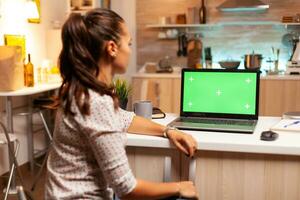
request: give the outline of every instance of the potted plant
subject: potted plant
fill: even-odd
[[[128,84],[126,80],[119,79],[119,78],[114,81],[114,85],[115,91],[119,99],[119,105],[122,109],[126,109],[127,107],[128,100],[128,96],[130,93],[132,88],[131,87],[129,83]]]

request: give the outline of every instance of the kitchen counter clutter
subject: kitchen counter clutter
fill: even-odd
[[[137,73],[132,76],[134,78],[181,78],[180,72],[176,72],[172,73]],[[266,80],[266,79],[271,80],[300,80],[300,75],[263,75],[262,74],[261,79]]]
[[[184,132],[191,134],[197,140],[198,146],[197,150],[214,151],[241,152],[248,153],[271,154],[298,155],[300,156],[300,133],[287,133],[279,132],[279,136],[277,140],[269,142],[260,140],[260,136],[262,131],[268,130],[273,126],[280,121],[281,118],[277,117],[260,117],[254,133],[252,134],[247,134],[225,133],[219,132],[197,131],[188,131],[184,130]],[[164,138],[149,136],[130,134],[128,134],[128,139],[127,146],[143,147],[162,148],[174,148],[169,142],[169,141]],[[156,122],[163,125],[166,125],[176,118],[179,115],[173,114],[167,114],[167,116],[165,119],[153,120]]]

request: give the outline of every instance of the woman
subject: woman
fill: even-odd
[[[113,192],[122,199],[159,199],[177,195],[190,198],[197,198],[194,185],[190,182],[154,183],[135,179],[130,169],[125,150],[126,132],[159,136],[166,136],[186,155],[193,156],[196,149],[196,142],[192,137],[177,130],[167,129],[163,126],[137,116],[118,107],[118,99],[111,86],[114,75],[125,72],[130,54],[131,37],[123,19],[112,11],[103,9],[95,9],[82,16],[78,14],[71,15],[64,25],[62,31],[62,38],[63,46],[60,56],[60,69],[63,81],[59,94],[61,107],[57,113],[53,144],[53,148],[49,155],[46,185],[46,199],[102,199],[111,200]]]

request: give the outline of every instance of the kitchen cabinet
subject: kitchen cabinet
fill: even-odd
[[[265,76],[261,77],[260,88],[260,97],[259,116],[281,116],[284,112],[300,110],[300,77],[287,75],[283,75],[279,76]],[[151,74],[146,75],[144,74],[138,74],[133,77],[133,92],[132,96],[133,102],[139,100],[151,100],[154,106],[161,108],[165,112],[180,114],[180,100],[181,80],[179,74],[175,75],[167,74],[163,75]]]
[[[130,165],[132,171],[136,178],[156,182],[180,181],[180,153],[176,149],[148,148],[131,147],[127,147],[126,151]],[[165,176],[170,178],[165,178],[164,170],[166,166],[165,165],[165,160],[167,155],[171,160],[171,169],[170,174]]]
[[[168,78],[133,78],[132,82],[133,88],[132,95],[132,101],[134,102],[140,100],[151,100],[153,105],[153,106],[158,107],[164,111],[165,112],[172,112],[176,113],[179,112],[178,101],[176,98],[176,100],[173,98],[180,96],[180,81],[178,78],[177,80]],[[179,92],[178,90],[179,87]]]
[[[274,200],[295,200],[300,199],[299,189],[300,173],[300,156],[285,156],[279,155],[257,154],[230,152],[208,151],[198,151],[195,157],[196,161],[195,180],[195,184],[201,199],[218,200]],[[188,161],[183,155],[180,164],[181,162],[182,175],[181,180],[188,180]]]
[[[190,180],[195,182],[200,199],[217,200],[296,200],[300,199],[299,187],[300,177],[300,155],[299,134],[280,133],[280,135],[276,142],[266,142],[260,141],[259,136],[262,130],[266,130],[280,121],[280,117],[262,117],[255,132],[249,135],[241,134],[233,134],[217,132],[193,131],[185,131],[189,134],[193,135],[198,145],[197,151],[192,162],[197,164],[192,167],[189,164],[191,160],[181,153],[180,153],[164,138],[159,137],[139,136],[132,134],[128,134],[127,139],[127,151],[133,172],[137,178],[155,181],[162,181],[164,166],[164,155],[172,156],[171,181],[175,181],[179,180],[183,181]],[[165,125],[176,118],[178,116],[169,114],[165,119],[153,120],[156,122]]]
[[[262,79],[260,87],[260,104],[259,111],[260,115],[269,116],[281,116],[284,112],[293,111],[300,111],[300,77],[293,79]]]

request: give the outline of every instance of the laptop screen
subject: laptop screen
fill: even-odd
[[[188,113],[201,116],[205,115],[214,117],[219,116],[223,117],[230,116],[257,116],[258,102],[258,92],[259,76],[258,72],[241,70],[236,71],[216,70],[195,70],[183,69],[182,80],[182,98],[181,113]]]

